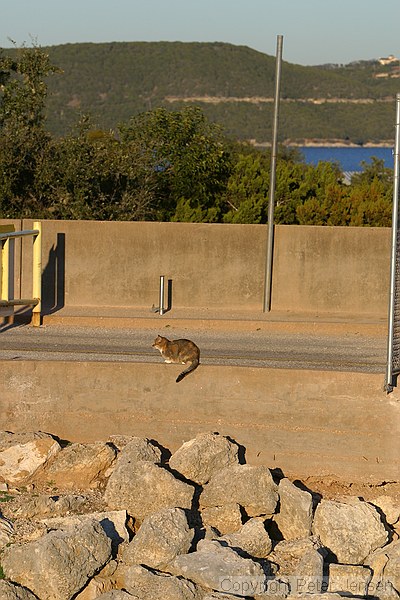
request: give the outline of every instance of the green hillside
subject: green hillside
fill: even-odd
[[[271,140],[275,69],[275,58],[245,47],[222,43],[132,42],[133,43],[69,44],[44,48],[54,64],[62,68],[62,74],[53,76],[49,79],[48,116],[48,127],[55,135],[64,135],[76,123],[80,113],[89,113],[100,129],[114,129],[138,113],[161,106],[175,110],[189,103],[200,105],[211,120],[222,124],[227,134],[239,139],[251,139],[261,143]],[[301,141],[309,138],[349,140],[356,143],[375,142],[393,139],[395,112],[394,96],[400,89],[398,67],[383,66],[376,60],[337,67],[330,65],[318,67],[307,67],[283,62],[279,140]]]

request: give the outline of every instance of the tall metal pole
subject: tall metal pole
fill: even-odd
[[[283,36],[278,34],[277,41],[275,84],[274,114],[273,121],[273,136],[271,150],[271,168],[268,213],[268,228],[267,253],[265,271],[264,306],[264,312],[268,312],[271,310],[272,278],[273,250],[274,246],[274,215],[275,193],[276,171],[279,109],[281,72],[282,57]]]
[[[396,96],[396,112],[395,135],[394,164],[393,193],[392,232],[391,252],[390,283],[389,305],[388,326],[387,361],[387,368],[385,384],[385,390],[390,393],[393,389],[393,342],[394,332],[396,280],[397,260],[398,233],[399,189],[400,163],[400,92]]]

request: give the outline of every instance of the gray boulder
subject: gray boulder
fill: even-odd
[[[0,549],[7,545],[10,541],[11,538],[14,532],[14,527],[11,521],[0,514]]]
[[[400,502],[395,500],[393,497],[385,495],[381,495],[370,501],[370,503],[380,509],[384,515],[387,523],[391,525],[394,525],[399,522],[400,518]]]
[[[329,591],[339,593],[342,595],[353,595],[363,597],[368,595],[368,589],[372,576],[372,571],[370,568],[360,565],[351,565],[333,564],[333,563],[329,565],[329,577],[328,579]]]
[[[116,560],[111,560],[92,578],[81,592],[74,596],[74,600],[95,600],[101,595],[111,591],[115,590],[116,586],[115,574],[118,564]]]
[[[323,545],[333,553],[339,563],[350,564],[362,564],[366,557],[375,550],[385,545],[388,539],[388,535],[377,511],[373,506],[356,498],[350,498],[340,502],[328,500],[322,500],[315,511],[313,526],[313,532],[318,535]]]
[[[210,592],[205,594],[201,599],[202,600],[238,600],[238,596],[224,593],[214,592]]]
[[[140,461],[133,464],[124,460],[116,466],[107,483],[104,497],[110,509],[115,510],[124,509],[140,523],[146,517],[165,508],[173,508],[177,507],[191,509],[194,492],[194,487],[178,480],[167,470],[150,462]]]
[[[128,600],[133,598],[133,596],[127,592],[126,592],[122,590],[112,590],[108,592],[107,592],[96,597],[97,600]]]
[[[122,590],[112,590],[108,592],[107,592],[96,597],[97,599],[98,600],[128,600],[133,598],[133,596],[127,592],[126,592]]]
[[[275,515],[274,519],[284,539],[290,539],[303,538],[309,536],[311,532],[313,513],[313,500],[311,494],[298,488],[291,482],[285,478],[280,481],[278,488],[278,492],[280,501],[280,508],[279,513]]]
[[[136,535],[129,545],[125,546],[122,552],[121,560],[127,565],[141,564],[152,568],[161,570],[178,555],[188,553],[194,536],[194,530],[189,528],[188,522],[185,512],[179,508],[168,508],[154,514],[150,515],[144,519]]]
[[[61,517],[46,518],[41,521],[48,530],[62,530],[67,531],[72,527],[79,527],[85,523],[93,520],[98,521],[109,539],[111,540],[113,553],[114,554],[118,551],[118,547],[124,542],[128,543],[129,539],[129,533],[126,527],[127,515],[126,511],[121,510],[119,511],[112,511],[92,513],[77,515],[72,515]]]
[[[205,486],[200,498],[200,507],[205,508],[226,505],[228,500],[231,503],[236,503],[244,508],[248,516],[252,517],[259,516],[271,516],[274,512],[278,501],[277,487],[268,468],[264,466],[236,465],[232,465],[216,473]]]
[[[0,596],[1,600],[37,600],[36,596],[35,596],[28,590],[12,583],[2,580],[0,582]]]
[[[171,457],[169,461],[170,467],[183,475],[187,479],[202,485],[208,482],[213,475],[222,469],[233,464],[238,464],[238,448],[237,444],[231,442],[227,437],[213,433],[203,433],[198,435],[193,439],[184,443]]]
[[[368,590],[368,594],[372,596],[385,597],[392,598],[400,595],[400,540],[396,540],[383,548],[375,551],[365,560],[365,565],[369,566],[372,570],[373,576],[369,584]]]
[[[306,557],[311,557],[313,552],[319,552],[322,557],[323,549],[321,543],[315,535],[307,538],[292,540],[284,540],[276,544],[272,552],[268,557],[268,560],[279,565],[279,576],[292,576],[300,571],[300,563],[306,564],[311,561]]]
[[[56,496],[51,496],[40,494],[38,495],[33,495],[17,508],[14,514],[17,518],[34,519],[38,519],[48,517],[62,516],[69,513],[78,513],[83,510],[87,500],[84,496],[71,494]]]
[[[302,592],[290,595],[290,600],[343,600],[343,596],[337,593],[326,593],[322,592],[322,593],[309,594]],[[345,597],[353,598],[357,598],[359,597],[350,595]]]
[[[63,449],[49,465],[45,469],[41,479],[46,480],[51,480],[56,487],[71,489],[85,489],[98,487],[102,480],[108,476],[108,471],[115,460],[117,455],[116,451],[112,445],[104,442],[97,442],[89,444],[74,443]]]
[[[239,596],[245,596],[254,595],[254,591],[264,590],[266,579],[262,566],[251,559],[244,558],[230,548],[222,545],[217,541],[203,540],[199,541],[196,552],[179,556],[168,566],[168,570],[176,575],[190,580],[204,588],[225,593],[234,593]]]
[[[110,440],[120,450],[117,461],[117,466],[119,467],[123,464],[133,464],[142,461],[157,463],[161,462],[161,450],[147,438],[118,436],[113,436]]]
[[[291,579],[291,588],[301,592],[315,594],[324,591],[323,587],[324,583],[323,581],[324,573],[323,569],[324,565],[324,559],[320,551],[314,548],[309,548],[301,558],[293,572]]]
[[[60,452],[61,448],[57,441],[50,435],[41,432],[19,433],[15,433],[2,431],[0,434],[0,479],[10,485],[18,486],[26,484],[35,476]]]
[[[204,525],[217,529],[222,534],[226,534],[238,531],[242,525],[242,513],[239,504],[235,503],[228,503],[221,506],[214,506],[206,508],[202,508],[201,513],[202,521]]]
[[[219,538],[218,541],[225,543],[234,550],[241,549],[244,553],[256,558],[266,558],[270,553],[272,549],[272,542],[264,526],[264,521],[259,518],[251,518],[237,532],[225,535]]]
[[[128,592],[137,600],[200,600],[202,595],[198,593],[195,585],[190,581],[167,574],[160,573],[156,574],[140,565],[120,565],[117,570],[117,585]]]
[[[52,531],[38,540],[21,545],[13,545],[5,549],[2,558],[2,567],[7,578],[29,589],[41,600],[68,600],[83,588],[91,577],[111,558],[111,542],[98,521],[91,521],[66,531]]]

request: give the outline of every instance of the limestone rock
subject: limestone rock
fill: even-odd
[[[222,506],[227,503],[228,498],[230,503],[236,503],[244,508],[248,516],[253,516],[272,515],[275,510],[278,498],[277,487],[268,468],[264,466],[236,465],[231,465],[215,474],[205,486],[200,498],[200,508],[209,507]]]
[[[238,600],[238,596],[224,593],[214,592],[209,592],[204,595],[201,599],[202,600]]]
[[[254,600],[278,600],[281,598],[287,598],[291,592],[290,587],[287,578],[279,579],[279,577],[270,577],[268,579],[265,591],[261,593],[254,596]],[[313,600],[313,596],[307,596],[312,600]]]
[[[290,539],[303,538],[310,535],[311,531],[313,512],[313,500],[311,494],[298,488],[286,478],[285,478],[280,481],[278,488],[278,492],[280,501],[280,509],[279,513],[275,515],[274,519],[284,539]]]
[[[343,598],[340,594],[334,593],[324,593],[306,594],[301,592],[291,595],[290,596],[290,600],[343,600]],[[346,596],[351,598],[354,596]]]
[[[234,593],[239,596],[245,596],[254,595],[254,593],[249,594],[249,590],[264,590],[266,578],[262,566],[254,561],[240,556],[230,548],[222,545],[218,541],[202,540],[198,544],[196,551],[189,554],[177,556],[167,568],[175,575],[186,578],[204,588],[220,592]]]
[[[76,513],[82,510],[85,504],[86,500],[84,496],[69,494],[61,496],[50,496],[42,494],[33,496],[23,504],[16,510],[15,515],[20,518],[32,519],[34,518],[38,519],[50,516],[62,516],[70,512],[74,512]]]
[[[74,598],[74,600],[96,600],[99,596],[103,597],[108,592],[114,591],[116,586],[116,579],[115,575],[118,563],[114,560],[106,564],[104,568],[90,580],[87,586],[79,593]]]
[[[291,578],[292,582],[292,588],[294,584],[296,591],[301,591],[304,593],[312,593],[310,594],[321,593],[323,590],[323,570],[324,562],[322,554],[313,547],[305,552],[294,570]]]
[[[107,484],[104,497],[110,509],[117,510],[122,509],[127,510],[128,514],[140,522],[146,517],[164,508],[173,508],[177,507],[191,509],[194,491],[192,486],[180,481],[165,469],[150,462],[140,461],[136,463],[128,463],[124,460],[117,465],[110,477]]]
[[[132,566],[120,565],[117,570],[117,575],[118,587],[122,588],[131,594],[137,600],[201,600],[199,595],[195,586],[192,582],[172,575],[162,574],[156,574],[139,565],[130,565]]]
[[[91,513],[80,515],[71,515],[63,517],[57,517],[42,519],[48,530],[68,530],[72,527],[78,527],[89,521],[98,521],[109,539],[111,539],[113,554],[116,554],[119,545],[125,542],[129,542],[129,534],[126,527],[127,515],[125,510],[114,511]]]
[[[68,600],[82,589],[88,581],[111,557],[111,542],[98,521],[91,521],[66,531],[52,531],[36,541],[20,545],[13,545],[5,549],[2,556],[2,567],[7,578],[26,587],[42,600]]]
[[[36,596],[35,596],[28,590],[12,583],[0,579],[0,596],[1,600],[37,600]]]
[[[359,565],[351,565],[333,564],[333,563],[329,565],[329,576],[328,583],[330,592],[336,592],[342,595],[351,595],[363,597],[368,595],[368,587],[372,577],[372,572],[370,568]]]
[[[61,449],[57,441],[51,436],[42,432],[22,433],[0,432],[0,480],[10,485],[16,486],[25,484],[45,466]]]
[[[373,572],[373,576],[368,588],[368,594],[372,596],[394,598],[396,593],[400,595],[400,540],[396,540],[383,548],[379,549],[374,552],[366,559],[365,564],[371,568]]]
[[[116,458],[116,451],[112,445],[102,442],[96,442],[91,444],[87,444],[75,443],[65,448],[57,455],[55,459],[45,470],[41,478],[47,480],[51,480],[56,487],[71,489],[84,489],[97,487],[100,483],[108,474],[108,470]]]
[[[202,485],[208,482],[215,473],[228,466],[234,464],[238,464],[238,445],[230,441],[227,437],[213,433],[203,433],[198,435],[193,439],[184,443],[171,457],[169,461],[170,467],[180,473],[187,479]]]
[[[169,508],[149,516],[144,519],[137,533],[131,543],[123,549],[122,556],[122,560],[126,565],[141,564],[152,568],[161,570],[178,555],[188,553],[194,536],[194,530],[189,528],[187,518],[184,511],[179,508]]]
[[[144,461],[156,463],[161,463],[162,455],[160,448],[146,438],[122,436],[111,436],[110,440],[120,451],[117,461],[118,466],[122,463],[136,463],[139,461]]]
[[[235,503],[223,504],[225,505],[206,508],[202,509],[201,513],[203,524],[217,529],[222,534],[228,534],[239,530],[242,525],[242,513],[239,505]]]
[[[391,525],[395,525],[400,519],[400,502],[394,500],[391,496],[382,495],[369,502],[374,506],[381,510],[385,517],[387,523]]]
[[[95,597],[98,600],[127,600],[131,599],[132,600],[132,595],[122,590],[112,590],[110,591]],[[79,600],[78,597],[77,600]]]
[[[313,526],[313,531],[321,540],[322,544],[334,554],[338,562],[346,564],[361,564],[370,553],[386,544],[388,539],[388,535],[377,511],[373,506],[356,498],[352,498],[341,502],[329,500],[322,500],[315,511]]]
[[[4,517],[0,513],[0,549],[8,544],[12,535],[13,535],[14,529],[12,522],[8,519]]]
[[[259,558],[266,558],[270,553],[272,549],[272,542],[264,526],[263,520],[259,518],[252,518],[245,523],[238,532],[225,535],[219,538],[219,541],[229,544],[227,545],[235,550],[240,549],[252,557]]]
[[[268,560],[278,565],[279,565],[279,576],[293,576],[294,573],[299,572],[299,565],[304,558],[305,562],[308,554],[313,551],[317,551],[322,555],[324,552],[321,544],[319,540],[315,535],[307,538],[292,540],[284,540],[276,544],[272,552],[268,557]]]

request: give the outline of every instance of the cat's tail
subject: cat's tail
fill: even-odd
[[[196,369],[199,365],[199,359],[195,359],[190,365],[190,366],[181,372],[178,376],[176,380],[176,383],[178,383],[185,377],[190,373]]]

